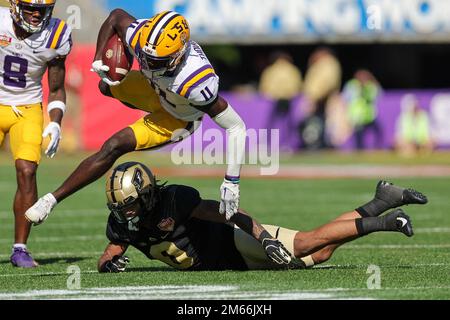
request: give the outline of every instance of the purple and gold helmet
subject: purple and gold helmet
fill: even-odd
[[[55,4],[57,0],[10,0],[10,9],[12,18],[17,25],[25,31],[29,33],[35,33],[40,32],[46,28],[50,21]],[[34,11],[39,10],[41,14],[41,20],[39,24],[35,25],[27,21],[24,16],[24,10]]]

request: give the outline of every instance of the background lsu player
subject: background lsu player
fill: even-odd
[[[69,54],[71,47],[71,29],[64,21],[52,17],[52,13],[56,0],[10,0],[10,8],[0,8],[0,144],[4,141],[5,135],[9,132],[11,149],[15,162],[17,181],[17,189],[14,201],[15,227],[15,242],[11,259],[13,265],[21,267],[33,267],[37,265],[26,249],[26,244],[30,229],[30,223],[26,220],[24,213],[37,199],[36,171],[41,157],[41,146],[43,137],[51,136],[50,144],[45,152],[48,157],[52,158],[56,153],[60,138],[60,125],[64,113],[66,96],[64,87],[65,71],[65,57]],[[48,109],[50,122],[43,132],[42,96],[42,78],[47,68],[49,86]]]
[[[146,150],[156,148],[182,139],[194,131],[205,112],[221,127],[226,129],[230,141],[227,152],[227,171],[220,189],[221,193],[220,213],[225,213],[227,219],[237,212],[239,205],[239,185],[240,169],[244,158],[246,131],[244,122],[229,104],[218,94],[219,78],[199,45],[190,39],[190,30],[186,19],[178,13],[171,11],[162,12],[149,19],[137,20],[122,9],[115,9],[109,16],[100,29],[97,43],[97,47],[92,69],[99,74],[103,81],[100,86],[101,92],[120,100],[129,106],[147,111],[149,114],[128,127],[118,132],[105,142],[100,151],[84,160],[65,182],[55,192],[47,194],[28,210],[26,216],[37,225],[45,220],[50,212],[57,203],[76,191],[101,177],[121,155],[136,150]],[[111,81],[106,74],[109,69],[101,60],[106,43],[115,32],[126,43],[130,51],[139,60],[140,72],[131,71],[121,83]]]

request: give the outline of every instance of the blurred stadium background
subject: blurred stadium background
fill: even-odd
[[[450,92],[449,87],[450,23],[446,17],[450,10],[450,4],[443,0],[417,0],[393,2],[379,0],[279,1],[234,0],[216,1],[211,0],[179,1],[138,0],[134,1],[107,0],[91,2],[58,0],[55,15],[67,20],[74,28],[74,49],[68,61],[69,114],[65,119],[62,149],[67,152],[98,149],[109,135],[142,115],[138,112],[128,110],[116,102],[98,95],[96,75],[89,71],[99,27],[112,8],[122,7],[138,17],[148,17],[163,9],[176,9],[186,16],[191,25],[193,39],[201,43],[221,80],[221,90],[244,116],[249,128],[276,128],[280,130],[281,148],[286,151],[295,152],[305,149],[332,149],[341,150],[372,149],[391,150],[398,146],[400,139],[413,139],[412,126],[423,123],[419,140],[426,151],[447,149],[450,144]],[[379,92],[365,94],[363,90],[357,91],[350,83],[357,71],[362,69],[370,72],[380,87]],[[263,72],[281,55],[292,61],[292,66],[273,65],[271,76],[263,78]],[[428,121],[414,120],[406,116],[416,103]],[[289,67],[298,69],[289,82],[273,73],[292,72]],[[355,140],[355,129],[363,141],[358,144]],[[211,122],[205,121],[205,128],[211,127]],[[336,60],[328,59],[326,51]],[[373,120],[376,126],[367,125]],[[259,117],[253,116],[256,109]],[[325,57],[319,57],[325,51]]]
[[[371,196],[377,179],[384,178],[415,186],[431,197],[424,216],[422,208],[410,208],[420,228],[414,243],[390,236],[364,239],[332,260],[331,265],[297,278],[295,273],[268,275],[261,283],[257,283],[261,273],[251,273],[247,276],[233,273],[191,275],[159,272],[147,282],[138,275],[106,278],[95,275],[95,258],[104,246],[104,193],[101,179],[64,202],[59,208],[63,212],[32,232],[30,247],[42,265],[41,270],[52,274],[43,280],[21,271],[12,270],[8,263],[13,224],[10,208],[15,184],[12,160],[6,145],[2,146],[0,166],[2,199],[1,209],[2,229],[0,268],[8,275],[3,277],[5,291],[23,291],[27,289],[64,288],[66,263],[76,263],[86,270],[84,286],[160,284],[236,284],[248,291],[274,288],[282,292],[292,288],[310,290],[304,295],[278,296],[286,298],[372,297],[377,298],[449,298],[449,218],[450,164],[450,1],[442,0],[219,0],[104,0],[100,1],[58,0],[55,13],[74,27],[74,47],[67,64],[68,112],[63,121],[63,137],[59,153],[53,160],[43,159],[39,175],[39,194],[54,190],[86,155],[97,150],[110,135],[141,117],[142,113],[102,96],[97,90],[98,78],[90,69],[99,27],[112,9],[120,7],[140,18],[146,18],[161,10],[174,9],[185,15],[190,23],[192,38],[202,45],[221,80],[221,92],[238,111],[251,129],[280,129],[281,168],[278,175],[253,180],[244,178],[258,175],[258,166],[247,166],[243,169],[242,202],[260,220],[293,228],[315,226]],[[124,158],[144,161],[154,167],[161,177],[170,177],[171,182],[190,183],[199,188],[204,195],[215,198],[224,166],[173,166],[169,149],[128,155]],[[387,290],[379,293],[364,291],[368,261],[384,267]],[[134,272],[145,271],[148,262],[136,255],[131,257],[138,267]],[[231,295],[224,298],[271,298],[271,295]],[[334,287],[351,288],[342,295],[327,295]],[[28,277],[28,285],[16,283],[12,277],[18,274]],[[281,190],[278,203],[270,202],[274,190]],[[203,129],[215,127],[209,119],[205,119]],[[199,294],[193,297],[219,297]],[[7,293],[0,298],[15,298]],[[407,269],[407,281],[401,274]],[[33,297],[25,294],[16,298]]]

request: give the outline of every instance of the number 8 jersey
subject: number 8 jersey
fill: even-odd
[[[16,37],[13,27],[13,21],[8,8],[0,8],[0,104],[17,106],[21,105],[38,103],[42,102],[42,78],[47,68],[49,62],[59,56],[67,56],[72,48],[71,29],[63,20],[52,18],[48,26],[41,32],[36,33],[25,39],[21,40]]]

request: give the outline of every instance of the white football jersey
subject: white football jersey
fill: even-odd
[[[195,41],[190,41],[182,63],[176,70],[172,73],[154,77],[152,73],[145,70],[141,70],[157,93],[162,106],[167,111],[176,118],[186,121],[194,121],[199,119],[205,113],[192,106],[204,106],[210,104],[217,98],[219,86],[219,78],[215,73],[208,59],[199,45]],[[136,58],[140,49],[138,39],[141,30],[147,20],[141,19],[131,24],[126,33],[126,42],[130,51]]]
[[[63,20],[52,18],[48,26],[41,32],[34,34],[23,40],[17,39],[13,29],[13,21],[10,15],[9,9],[1,7],[0,10],[0,104],[7,105],[19,105],[39,103],[42,102],[42,78],[47,68],[47,64],[52,60],[58,56],[65,56],[69,54],[72,45],[71,34],[71,28]]]

